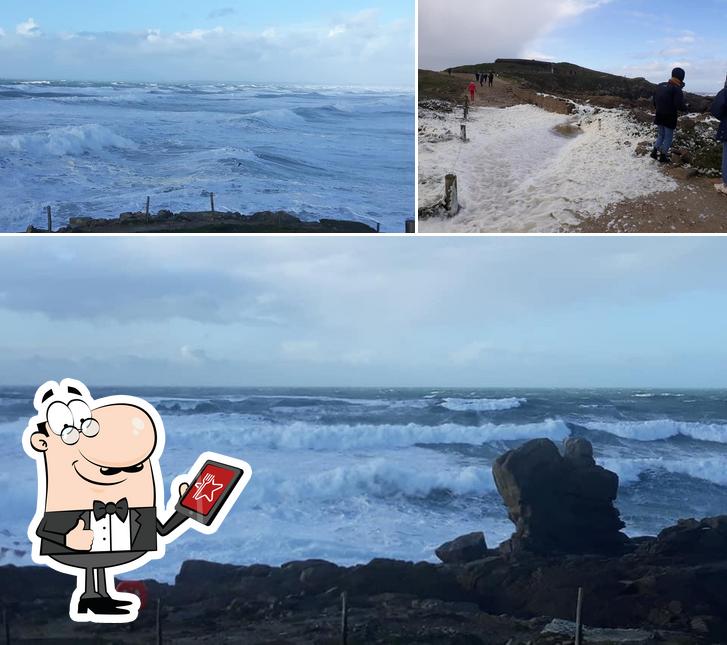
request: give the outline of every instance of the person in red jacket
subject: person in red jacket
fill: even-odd
[[[476,91],[476,85],[474,81],[472,81],[469,86],[469,90],[470,98],[471,102],[474,103]]]

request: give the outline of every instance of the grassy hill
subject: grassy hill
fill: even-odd
[[[493,63],[484,63],[453,68],[452,72],[472,74],[493,71],[499,76],[514,80],[528,88],[540,92],[554,94],[575,99],[581,99],[603,97],[616,97],[634,102],[640,99],[652,99],[656,85],[643,78],[629,78],[589,69],[569,63],[552,63],[540,61],[515,59],[498,59]],[[698,95],[687,93],[687,100],[695,111],[707,111],[712,100]]]
[[[467,91],[469,80],[465,81],[462,77],[452,76],[426,70],[420,70],[418,76],[419,94],[420,98],[449,100],[454,102],[461,101],[464,97]]]

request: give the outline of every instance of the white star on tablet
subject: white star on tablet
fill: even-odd
[[[202,481],[193,485],[197,489],[192,498],[196,500],[207,499],[211,504],[214,500],[214,497],[217,492],[224,487],[224,485],[216,483],[213,475],[207,474]],[[205,492],[208,488],[210,492]]]

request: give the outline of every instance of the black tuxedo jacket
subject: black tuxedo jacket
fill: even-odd
[[[90,553],[86,551],[76,551],[65,546],[66,536],[77,524],[79,519],[83,519],[85,529],[90,529],[91,510],[69,511],[46,512],[35,533],[41,538],[40,555],[49,555]],[[170,534],[179,524],[173,515],[168,523],[163,524],[157,519],[155,506],[143,508],[130,508],[129,512],[131,535],[131,552],[138,552],[156,551],[157,547],[157,534],[164,536]]]

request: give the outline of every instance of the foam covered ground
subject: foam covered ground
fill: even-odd
[[[578,223],[577,214],[601,216],[609,204],[658,192],[676,189],[677,183],[660,172],[658,165],[649,158],[637,157],[633,151],[638,142],[652,137],[651,131],[629,121],[621,110],[600,110],[596,115],[591,107],[581,107],[574,117],[555,114],[530,105],[521,105],[509,108],[473,108],[467,124],[468,144],[459,140],[462,110],[447,114],[420,110],[419,171],[419,207],[432,205],[443,198],[445,174],[457,174],[461,212],[453,219],[435,218],[420,221],[420,231],[427,233],[559,232],[563,226]],[[583,133],[572,139],[553,132],[555,126],[573,122],[581,125]]]

